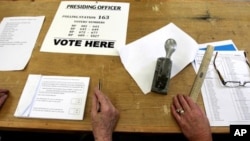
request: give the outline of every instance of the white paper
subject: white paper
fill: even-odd
[[[90,77],[83,77],[61,76],[47,76],[30,74],[28,78],[20,99],[16,110],[14,115],[15,117],[30,118],[37,118],[56,119],[83,120],[85,106],[89,84]]]
[[[214,47],[214,51],[234,51],[238,50],[236,46],[232,40],[225,40],[221,41],[218,41],[212,42],[201,44],[199,44],[199,50],[205,50],[207,47],[207,45],[213,45]]]
[[[208,118],[211,126],[228,126],[232,124],[250,124],[250,87],[239,87],[233,88],[225,87],[221,82],[216,71],[215,71],[214,67],[212,63],[214,58],[214,55],[210,63],[209,68],[207,72],[206,78],[204,80],[201,90],[206,112]],[[218,51],[219,53],[216,60],[216,65],[225,80],[244,81],[250,81],[250,72],[249,68],[246,63],[243,51]],[[196,70],[198,70],[204,54],[204,51],[199,51],[197,56],[195,59],[197,66]],[[230,78],[230,76],[238,76],[235,78]],[[226,75],[230,73],[232,75]]]
[[[1,23],[0,28],[0,71],[23,70],[27,64],[29,60],[36,42],[39,33],[45,17],[43,16],[40,16],[36,17],[12,17],[4,18]]]
[[[42,45],[41,50],[43,52],[73,53],[80,54],[112,55],[118,55],[117,48],[126,44],[126,39],[127,27],[129,8],[129,3],[113,2],[87,1],[62,1],[59,7],[48,32]]]
[[[145,36],[127,45],[120,48],[119,51],[122,63],[129,73],[133,78],[136,82],[144,94],[150,93],[154,74],[156,63],[157,58],[161,57],[165,57],[165,50],[164,45],[166,40],[170,38],[174,39],[177,43],[177,47],[171,58],[173,65],[172,64],[171,78],[175,76],[178,73],[186,66],[193,61],[195,57],[198,50],[198,45],[195,40],[192,39],[189,35],[182,31],[182,30],[172,23],[171,23],[156,31]]]
[[[238,50],[236,46],[232,40],[222,40],[224,41],[219,41],[211,42],[207,43],[199,44],[199,50],[195,59],[192,63],[193,67],[194,68],[196,73],[197,73],[199,68],[200,62],[196,62],[197,59],[200,59],[201,60],[203,56],[208,45],[212,45],[214,47],[214,51],[236,51]],[[201,58],[198,58],[199,57]]]

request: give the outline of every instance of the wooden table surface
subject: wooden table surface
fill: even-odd
[[[0,130],[35,130],[58,131],[91,131],[91,119],[90,115],[91,105],[91,97],[95,86],[97,86],[100,77],[103,82],[102,90],[108,95],[113,103],[120,110],[120,119],[115,131],[120,132],[139,132],[162,133],[179,133],[181,132],[170,112],[170,106],[172,102],[172,97],[177,94],[188,94],[192,86],[196,74],[191,64],[190,64],[171,80],[170,89],[168,95],[161,95],[153,93],[146,95],[143,94],[133,79],[124,68],[119,57],[120,56],[102,56],[75,54],[50,53],[40,52],[40,48],[58,7],[60,0],[0,0],[0,19],[12,16],[36,16],[45,15],[45,20],[38,38],[29,63],[25,69],[21,71],[0,71],[0,88],[5,88],[10,90],[10,96],[0,111]],[[238,48],[249,52],[250,46],[250,2],[244,1],[212,1],[190,0],[186,1],[180,0],[127,0],[126,2],[130,2],[130,7],[126,42],[129,43],[138,39],[172,22],[195,39],[198,43],[202,43],[232,39]],[[58,75],[73,76],[90,76],[91,80],[86,103],[85,116],[82,121],[52,120],[42,119],[29,119],[15,118],[13,115],[26,81],[28,74]],[[212,133],[229,133],[229,127],[212,127]],[[201,94],[197,103],[204,108]]]

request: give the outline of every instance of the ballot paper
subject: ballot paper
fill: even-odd
[[[151,90],[156,63],[157,59],[160,57],[165,57],[166,54],[164,45],[166,40],[170,38],[174,39],[177,43],[177,47],[171,58],[172,62],[171,78],[177,74],[186,66],[193,61],[195,57],[198,50],[198,45],[195,40],[175,25],[175,24],[171,23],[143,37],[120,48],[119,51],[120,57],[123,64],[126,69],[136,82],[144,94],[148,94]]]
[[[246,87],[242,86],[238,87],[227,87],[222,84],[216,71],[213,64],[214,56],[213,56],[209,65],[208,70],[201,89],[202,96],[204,103],[206,114],[209,120],[211,126],[229,126],[235,124],[250,124],[250,102],[249,104],[250,96],[250,87]],[[225,80],[240,81],[250,81],[250,71],[249,67],[246,62],[244,54],[244,51],[238,51],[236,46],[232,43],[227,42],[222,42],[206,43],[215,46],[215,52],[218,52],[217,58],[215,63],[218,69]],[[197,54],[195,59],[195,63],[194,68],[197,72],[201,63],[205,51],[200,50]],[[204,49],[204,43],[199,47]],[[223,46],[224,50],[221,48]]]
[[[30,74],[28,78],[19,101],[17,108],[14,115],[15,117],[26,118],[56,119],[77,120],[82,120],[84,116],[84,112],[90,77],[62,76],[48,76],[42,75]]]
[[[118,54],[117,48],[121,46],[125,45],[126,41],[127,25],[128,21],[129,7],[129,3],[121,2],[112,2],[90,1],[62,1],[59,6],[55,16],[47,34],[42,45],[41,50],[43,52],[66,53],[84,54],[107,55],[117,56]]]
[[[27,64],[29,60],[36,42],[39,33],[45,17],[43,16],[38,16],[36,17],[7,17],[2,20],[0,27],[0,71],[2,71],[23,70]]]

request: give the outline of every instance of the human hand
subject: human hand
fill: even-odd
[[[117,122],[119,118],[119,112],[113,105],[107,96],[102,93],[101,91],[96,88],[94,91],[94,95],[92,97],[92,108],[91,113],[92,123],[93,133],[95,140],[96,141],[112,141],[112,134]]]
[[[182,95],[178,95],[173,98],[173,103],[171,106],[171,112],[176,120],[176,121],[180,127],[183,133],[189,141],[212,141],[212,136],[210,127],[209,122],[205,114],[201,109],[189,96]]]
[[[4,89],[0,89],[0,109],[6,100],[8,96],[9,92],[8,90]]]

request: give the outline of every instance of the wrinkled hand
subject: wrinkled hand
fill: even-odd
[[[9,92],[8,90],[4,89],[0,89],[0,109],[6,100],[8,96]]]
[[[119,113],[118,111],[113,105],[107,96],[102,93],[101,91],[96,88],[94,91],[94,95],[92,97],[92,108],[91,112],[92,122],[93,133],[95,138],[95,141],[111,141],[112,139],[112,134],[117,122],[119,118]]]
[[[171,105],[171,111],[173,115],[181,129],[183,133],[187,138],[190,141],[212,141],[212,136],[210,127],[209,122],[205,114],[197,104],[188,96],[180,95],[178,95],[173,98],[173,105]]]

